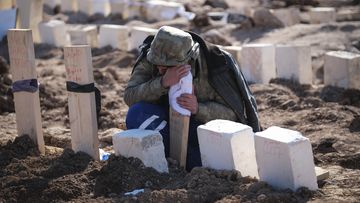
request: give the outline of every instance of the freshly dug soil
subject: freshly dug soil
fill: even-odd
[[[304,188],[295,191],[275,189],[263,182],[247,177],[242,177],[240,173],[235,171],[219,171],[203,168],[195,168],[189,173],[179,168],[175,161],[168,159],[170,174],[160,174],[151,168],[147,168],[137,159],[112,156],[106,161],[94,161],[85,153],[75,153],[69,149],[71,140],[69,123],[63,49],[43,44],[35,44],[36,64],[40,86],[40,101],[44,139],[47,146],[46,155],[40,155],[35,146],[27,135],[17,135],[13,98],[10,88],[12,83],[9,67],[6,38],[0,43],[0,202],[270,202],[360,202],[360,90],[323,86],[323,73],[324,55],[327,51],[342,50],[359,53],[360,22],[348,22],[314,25],[302,24],[279,29],[272,29],[254,26],[252,19],[246,18],[248,22],[246,27],[241,22],[220,26],[211,25],[205,15],[200,16],[193,22],[185,23],[179,20],[149,24],[138,21],[125,21],[115,16],[111,16],[107,18],[96,16],[89,18],[81,15],[48,13],[48,17],[68,19],[67,23],[90,23],[139,24],[155,28],[167,24],[188,29],[208,37],[211,41],[225,44],[240,45],[251,42],[285,44],[300,43],[311,46],[314,85],[301,85],[290,80],[274,79],[268,84],[254,84],[250,87],[256,98],[262,127],[278,126],[299,131],[311,141],[315,164],[330,171],[330,178],[318,182],[319,190],[312,192]],[[128,108],[123,99],[125,89],[138,53],[121,51],[110,47],[92,49],[94,77],[102,95],[102,104],[98,124],[99,130],[100,146],[110,152],[112,147],[108,129],[126,130],[124,122]],[[188,3],[188,8],[197,13],[224,10],[219,6],[202,5],[206,1],[196,0]],[[248,4],[254,6],[254,1],[228,1],[229,9]],[[136,189],[144,189],[144,193],[133,196],[123,195]],[[326,1],[318,1],[322,6]]]

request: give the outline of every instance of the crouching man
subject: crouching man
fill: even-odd
[[[171,86],[176,84],[185,76],[191,72],[193,79],[193,94],[181,94],[176,100],[179,106],[191,112],[189,131],[186,170],[190,170],[196,166],[201,166],[201,160],[197,135],[197,127],[211,120],[218,119],[224,119],[239,122],[251,126],[255,132],[260,130],[256,104],[255,100],[237,64],[230,54],[209,43],[205,42],[201,37],[196,34],[167,26],[162,26],[155,36],[149,36],[143,43],[141,53],[134,66],[133,71],[124,95],[124,99],[129,108],[126,118],[126,125],[128,129],[141,128],[152,130],[157,130],[161,133],[165,147],[165,156],[169,156],[170,139],[169,132],[169,104],[168,93]]]

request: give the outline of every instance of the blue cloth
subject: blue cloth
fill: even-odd
[[[162,122],[166,121],[167,123],[165,127],[159,131],[163,137],[163,141],[165,149],[165,156],[168,157],[170,149],[169,117],[169,107],[152,104],[144,102],[140,102],[135,104],[130,107],[126,117],[126,123],[127,129],[136,129],[140,127],[146,120],[153,116],[159,116],[155,120],[148,125],[145,129],[154,130],[159,127]],[[189,133],[188,142],[187,159],[186,170],[190,171],[194,167],[201,166],[201,159],[198,141],[197,134],[197,127],[202,124],[198,121],[190,117]]]
[[[26,80],[21,80],[13,82],[12,87],[12,91],[13,93],[23,91],[33,93],[37,91],[39,85],[37,79],[28,79]]]

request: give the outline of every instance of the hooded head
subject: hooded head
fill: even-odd
[[[196,46],[190,34],[179,29],[173,27],[167,26],[162,26],[159,30],[155,36],[153,41],[151,44],[150,49],[147,55],[147,60],[151,63],[155,65],[168,66],[175,66],[182,65],[188,62],[190,58],[191,58],[198,47],[196,42]]]

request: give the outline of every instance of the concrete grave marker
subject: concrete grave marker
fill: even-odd
[[[313,8],[311,9],[309,14],[310,16],[310,23],[313,24],[326,23],[335,22],[336,20],[336,12],[335,8],[327,7],[316,7],[318,8]]]
[[[41,40],[42,44],[43,43],[51,44],[58,47],[62,47],[69,44],[69,40],[66,31],[66,26],[65,22],[57,20],[51,20],[47,22],[43,22],[39,24],[39,28]]]
[[[257,83],[268,84],[271,79],[276,77],[275,51],[275,46],[271,44],[247,44],[242,47],[241,54],[241,69],[247,81]]]
[[[200,125],[197,129],[202,162],[203,167],[207,167],[219,170],[237,170],[241,172],[242,176],[258,177],[258,172],[255,154],[254,138],[254,134],[251,127],[231,121],[218,119],[220,120],[212,120],[204,125]]]
[[[111,0],[109,1],[110,5],[110,13],[113,14],[120,14],[124,20],[128,18],[128,10],[129,2],[126,0]]]
[[[289,188],[294,191],[301,187],[307,187],[311,190],[316,190],[318,189],[312,150],[310,140],[302,136],[300,132],[295,131],[273,126],[264,131],[255,133],[255,144],[257,164],[258,164],[260,180],[268,183],[276,188],[284,189]]]
[[[40,42],[40,36],[39,32],[38,25],[43,19],[43,0],[16,0],[16,4],[18,9],[18,17],[17,28],[26,29],[31,29],[33,34],[33,41],[37,43]]]
[[[158,30],[156,29],[149,28],[143,27],[133,27],[130,32],[129,47],[128,51],[135,50],[133,49],[139,50],[139,46],[142,45],[143,41],[150,35],[154,35],[156,34]]]
[[[98,45],[98,37],[97,26],[95,25],[80,25],[73,27],[69,28],[69,30],[68,32],[70,36],[70,40],[72,45],[89,45],[92,47],[97,47]]]
[[[181,11],[185,11],[184,7],[181,3],[165,1],[155,0],[150,0],[145,3],[145,12],[147,20],[153,20],[160,21],[171,20],[175,18]]]
[[[100,26],[99,41],[99,47],[104,47],[109,45],[113,47],[113,48],[117,48],[124,51],[128,50],[129,42],[128,44],[129,36],[129,30],[127,26],[119,25],[110,25],[105,24]]]
[[[96,113],[95,92],[73,92],[68,90],[68,98],[69,118],[71,130],[72,144],[72,148],[75,152],[82,151],[92,156],[95,160],[99,160],[99,150],[98,130]],[[72,46],[68,46],[64,48],[64,56],[66,72],[66,80],[80,85],[90,85],[94,83],[91,50],[89,45],[74,45]]]
[[[102,14],[105,16],[109,15],[110,11],[110,7],[109,0],[78,0],[78,8],[79,12],[82,12],[90,16],[96,14]]]
[[[271,13],[275,16],[282,22],[284,26],[290,26],[295,25],[300,23],[300,10],[297,8],[292,7],[292,8],[281,9],[277,9],[271,10]]]
[[[151,167],[161,173],[169,173],[168,168],[167,161],[165,155],[164,147],[161,134],[157,131],[137,129],[133,129],[131,130],[127,130],[113,135],[113,142],[114,150],[116,155],[120,155],[126,157],[132,157],[139,158],[143,162],[146,167]]]
[[[315,167],[316,177],[317,175],[317,181],[325,180],[325,179],[329,178],[330,174],[328,170],[326,170],[320,167]]]
[[[301,45],[276,45],[276,57],[277,77],[282,78],[288,79],[292,79],[302,84],[312,84],[312,74],[311,53],[311,49],[309,46]]]
[[[13,92],[14,90],[14,83],[18,84],[27,81],[28,86],[32,86],[33,91],[26,91],[22,90],[14,92],[14,98],[16,117],[18,135],[28,134],[37,146],[40,152],[45,154],[45,146],[43,136],[40,106],[39,94],[35,61],[35,56],[31,30],[27,29],[10,29],[8,33],[8,41],[11,71],[13,83]],[[29,80],[32,80],[32,84]],[[24,90],[24,87],[20,88]]]
[[[83,1],[81,0],[61,0],[61,11],[64,12],[77,12],[78,10],[78,1]]]
[[[341,87],[346,88],[355,88],[360,89],[360,54],[350,53],[352,52],[338,51],[332,51],[325,54],[324,75],[324,81],[325,85],[329,85]]]

